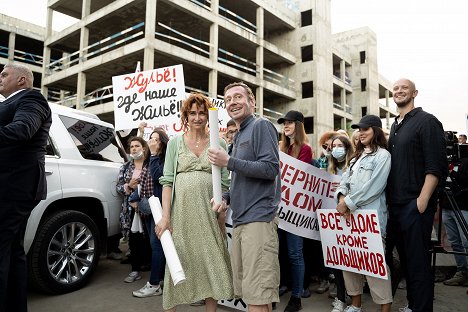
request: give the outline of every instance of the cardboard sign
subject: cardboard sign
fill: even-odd
[[[319,209],[336,209],[336,204],[333,198],[335,191],[342,177],[330,174],[325,171],[299,160],[280,151],[281,179],[281,200],[278,212],[279,220],[279,228],[294,234],[311,239],[320,240],[319,226],[316,212]]]
[[[143,120],[154,126],[169,125],[174,128],[179,122],[180,116],[179,112],[182,102],[185,97],[185,85],[182,65],[174,66],[112,77],[115,121],[115,129],[119,130],[136,128]]]
[[[79,120],[69,127],[68,126],[68,131],[72,134],[82,143],[82,147],[85,152],[97,154],[105,148],[110,145],[110,141],[114,136],[113,129],[107,127],[89,123]]]
[[[145,127],[143,135],[144,139],[147,141],[149,140],[149,136],[155,127],[159,127],[165,130],[169,137],[171,137],[178,134],[182,134],[183,130],[180,119],[180,114],[178,114],[177,120],[166,120],[169,122],[160,121],[156,123],[152,121],[148,123],[147,127]],[[227,130],[227,123],[230,119],[225,106],[224,100],[220,99],[210,98],[209,99],[212,103],[214,107],[218,108],[218,123],[220,133],[225,133]],[[184,99],[186,98],[191,94],[186,93]],[[183,101],[181,101],[179,108],[180,109]]]
[[[318,210],[320,231],[325,266],[376,277],[384,279],[388,279],[388,274],[379,222],[378,215],[376,210],[356,210],[351,215],[350,220],[347,220],[343,217],[335,210]]]

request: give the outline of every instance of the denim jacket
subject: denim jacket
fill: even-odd
[[[346,204],[351,211],[358,209],[372,209],[377,210],[381,229],[382,236],[385,237],[387,221],[387,211],[385,193],[385,189],[391,166],[391,158],[390,154],[386,149],[378,148],[377,151],[371,154],[365,154],[356,168],[354,166],[356,159],[351,160],[349,167],[343,175],[339,186],[335,193],[335,199],[338,203],[339,194],[343,194],[345,197],[344,199]]]

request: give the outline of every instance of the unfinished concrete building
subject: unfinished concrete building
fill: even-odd
[[[257,113],[274,121],[288,110],[295,109],[304,112],[306,130],[316,151],[317,138],[326,130],[347,128],[364,114],[375,114],[387,120],[396,114],[390,103],[392,85],[378,73],[376,36],[368,27],[336,34],[331,34],[330,0],[317,1],[309,0],[149,0],[49,0],[42,69],[42,92],[63,104],[96,113],[103,119],[113,122],[112,76],[134,72],[137,62],[141,62],[143,70],[182,64],[187,91],[200,91],[212,97],[221,97],[225,85],[235,81],[244,81],[254,90],[257,100]],[[52,12],[60,12],[77,19],[76,23],[60,32],[52,32]]]

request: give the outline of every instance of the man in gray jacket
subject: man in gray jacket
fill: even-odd
[[[278,243],[277,230],[278,223],[277,211],[281,196],[280,169],[277,132],[272,123],[265,119],[254,117],[255,99],[251,89],[241,81],[225,86],[224,97],[228,114],[235,122],[239,130],[234,138],[232,152],[230,156],[223,150],[208,149],[208,156],[211,163],[220,167],[227,167],[232,173],[230,192],[224,194],[222,203],[213,208],[220,212],[226,211],[226,206],[230,205],[232,212],[233,228],[232,264],[235,296],[240,297],[248,304],[250,312],[266,312],[272,309],[271,303],[279,301],[278,289],[279,285]]]

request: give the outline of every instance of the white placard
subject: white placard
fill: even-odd
[[[335,209],[334,193],[341,179],[341,176],[332,175],[325,171],[299,160],[280,151],[281,179],[281,200],[278,211],[279,223],[279,228],[294,234],[311,239],[320,240],[320,235],[316,210],[320,209]]]
[[[159,127],[165,130],[169,137],[173,137],[175,135],[182,134],[183,130],[180,120],[180,115],[179,113],[177,120],[169,119],[161,121],[157,124],[150,122],[148,124],[148,130],[145,128],[145,134],[149,130],[148,136],[155,127]],[[219,132],[227,132],[227,123],[230,119],[225,106],[224,100],[220,99],[209,98],[213,105],[213,107],[218,109],[218,116]],[[179,111],[182,106],[182,100],[178,106]],[[186,93],[184,98],[186,98],[191,94]]]
[[[112,77],[115,121],[115,130],[137,128],[142,121],[145,121],[153,126],[169,125],[172,127],[180,126],[180,108],[185,96],[185,85],[182,65],[174,66]],[[181,129],[173,129],[179,131]]]
[[[324,261],[325,266],[376,277],[388,280],[388,275],[378,215],[376,210],[356,210],[351,215],[350,220],[347,220],[343,217],[335,210],[325,210],[318,210],[320,230]]]
[[[174,285],[184,282],[186,278],[181,263],[174,245],[170,231],[166,230],[161,236],[160,241],[165,254],[166,262],[170,272]],[[148,200],[155,223],[156,224],[161,220],[162,216],[162,209],[161,204],[158,198],[152,195]]]

